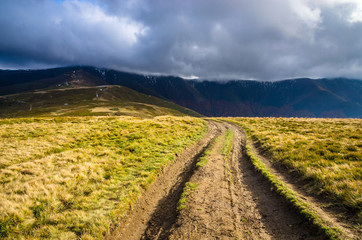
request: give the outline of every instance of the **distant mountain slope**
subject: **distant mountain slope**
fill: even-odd
[[[89,67],[71,67],[32,71],[0,71],[0,95],[42,88],[56,88],[58,84],[63,84],[68,81],[77,81],[79,74],[93,80],[93,84],[108,84],[125,86],[141,93],[158,97],[191,109],[206,116],[263,116],[286,117],[362,117],[362,81],[341,78],[331,79],[319,79],[315,80],[307,78],[274,82],[240,81],[217,82],[213,81],[193,81],[171,76],[149,76]]]
[[[327,80],[296,79],[298,80],[288,80],[270,83],[268,82],[243,81],[235,81],[218,84],[211,82],[194,83],[195,88],[203,95],[205,96],[205,100],[198,105],[199,109],[195,109],[196,111],[207,105],[210,114],[218,116],[255,116],[310,117],[362,117],[362,81],[356,80],[335,79]],[[234,106],[232,109],[225,106]],[[207,115],[208,113],[202,112]]]
[[[0,95],[6,95],[15,93],[24,92],[41,89],[48,88],[58,88],[65,85],[66,83],[73,82],[74,86],[78,85],[89,86],[103,85],[107,84],[105,81],[91,73],[89,73],[88,68],[83,69],[78,67],[69,67],[65,68],[60,68],[41,70],[18,70],[12,71],[4,70],[0,71]]]

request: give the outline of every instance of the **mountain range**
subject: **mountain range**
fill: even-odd
[[[98,86],[120,86],[124,87],[122,91],[135,91],[143,96],[154,97],[166,101],[185,107],[205,116],[216,117],[222,116],[275,117],[307,117],[362,118],[362,81],[357,79],[336,78],[332,79],[313,79],[305,78],[268,82],[246,80],[214,81],[187,80],[179,77],[147,75],[90,67],[65,67],[42,70],[0,70],[0,94],[1,98],[0,105],[4,109],[8,104],[10,96],[43,90],[73,89],[72,95],[77,95],[73,88],[90,88]],[[108,103],[112,102],[112,98],[108,98]],[[142,104],[148,104],[145,99]]]

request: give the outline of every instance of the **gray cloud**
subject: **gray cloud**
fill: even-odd
[[[91,0],[87,1],[73,0],[56,1],[48,0],[1,0],[0,5],[1,12],[0,17],[0,67],[20,68],[71,65],[90,65],[124,70],[189,76],[194,75],[204,78],[229,78],[270,80],[297,77],[335,77],[340,76],[362,78],[362,3],[358,0],[262,0],[258,1],[238,0],[185,0],[181,1],[145,0]]]

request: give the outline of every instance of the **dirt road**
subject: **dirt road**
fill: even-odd
[[[164,172],[144,194],[131,213],[107,239],[233,239],[323,239],[313,228],[293,210],[289,206],[281,197],[271,190],[270,184],[256,172],[244,153],[245,135],[240,128],[228,123],[209,122],[209,133],[198,143],[185,150]],[[188,196],[185,209],[178,211],[177,206],[186,182],[191,182],[196,186]],[[225,140],[225,132],[230,128],[234,134],[232,148],[227,157],[221,153]],[[206,148],[208,152],[207,164],[201,167],[195,166],[199,158]]]

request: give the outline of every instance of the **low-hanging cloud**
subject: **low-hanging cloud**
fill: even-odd
[[[15,68],[32,68],[42,66],[86,65],[141,72],[158,73],[214,79],[250,79],[271,80],[298,77],[343,77],[362,78],[362,2],[358,0],[264,0],[257,1],[241,0],[179,0],[164,1],[160,0],[82,0],[21,0],[17,1],[3,0],[0,3],[0,33],[0,67]]]

